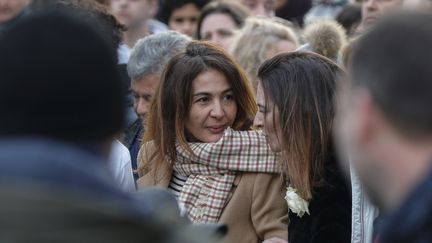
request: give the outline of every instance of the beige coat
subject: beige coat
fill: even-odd
[[[276,174],[260,173],[239,173],[236,176],[232,192],[218,223],[228,224],[229,231],[225,241],[233,243],[250,243],[261,242],[265,239],[276,237],[288,240],[288,211],[287,204],[284,198],[285,190],[282,185],[280,176]],[[171,178],[171,173],[163,176],[163,170],[159,170],[155,177],[160,178],[157,183],[154,177],[154,173],[150,172],[142,176],[138,181],[138,187],[157,186],[167,188]]]

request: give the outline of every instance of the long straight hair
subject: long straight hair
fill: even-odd
[[[270,100],[275,104],[273,108],[279,110],[279,121],[273,120],[274,124],[264,124],[275,126],[276,122],[280,123],[282,134],[278,134],[280,137],[283,162],[282,165],[291,185],[296,188],[304,199],[309,200],[313,199],[313,188],[323,182],[324,164],[329,152],[331,144],[331,131],[336,109],[335,104],[335,96],[337,87],[338,75],[343,72],[338,65],[326,58],[314,53],[294,52],[275,56],[263,63],[259,69],[258,74],[264,93],[266,101]]]
[[[143,144],[151,140],[154,152],[149,159],[143,158],[147,163],[144,169],[156,171],[159,168],[165,168],[169,170],[176,159],[176,144],[177,142],[193,156],[186,137],[185,124],[185,120],[189,113],[192,102],[192,86],[193,82],[199,74],[209,70],[215,70],[223,74],[230,84],[238,107],[236,117],[232,126],[233,130],[246,130],[250,129],[256,110],[256,102],[252,86],[241,69],[225,51],[218,47],[209,43],[198,41],[193,41],[187,46],[185,51],[175,56],[168,64],[162,76],[161,82],[156,92],[151,108],[148,120],[148,126],[145,133]],[[171,163],[167,166],[166,161]]]

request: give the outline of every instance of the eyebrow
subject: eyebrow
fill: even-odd
[[[203,95],[212,95],[211,93],[207,92],[199,92],[194,94],[193,93],[193,97]],[[223,93],[221,94],[229,93],[227,92],[232,92],[233,90],[234,89],[230,88],[221,92]]]

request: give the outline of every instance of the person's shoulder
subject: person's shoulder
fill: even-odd
[[[279,192],[284,191],[285,185],[282,177],[280,174],[268,173],[263,173],[243,172],[239,172],[236,177],[239,180],[238,187],[248,187],[256,193],[263,194],[274,193],[275,189]]]

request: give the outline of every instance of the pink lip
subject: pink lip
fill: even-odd
[[[222,133],[225,129],[226,127],[225,125],[221,125],[219,126],[208,126],[207,128],[211,133],[218,134]]]
[[[373,16],[369,16],[371,17],[367,17],[365,20],[366,23],[372,23],[376,22],[378,18]]]
[[[126,18],[130,16],[129,15],[127,12],[121,12],[123,11],[119,12],[118,16]]]

